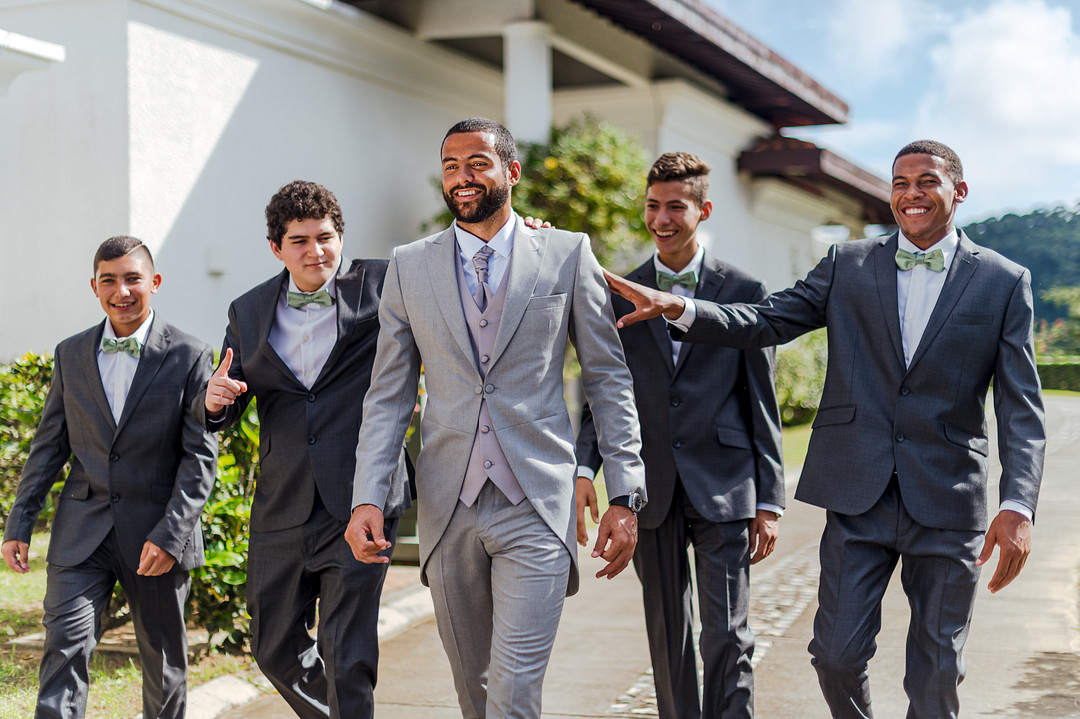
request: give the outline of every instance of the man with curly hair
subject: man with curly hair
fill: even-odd
[[[342,255],[344,221],[335,195],[316,182],[294,181],[280,188],[265,209],[270,250],[284,265],[283,271],[232,302],[220,364],[192,409],[209,430],[220,431],[238,420],[254,397],[260,421],[260,473],[252,506],[247,585],[248,606],[252,619],[252,650],[260,668],[300,718],[372,717],[378,658],[377,615],[387,565],[357,563],[343,535],[350,516],[355,455],[362,402],[369,385],[379,326],[379,298],[387,265],[385,260],[346,261]],[[404,451],[399,444],[384,506],[384,533],[393,538],[400,515],[410,504]],[[318,640],[309,635],[318,611]]]

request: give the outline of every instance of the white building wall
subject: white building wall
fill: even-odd
[[[51,290],[27,293],[26,312],[5,313],[0,320],[0,359],[52,348],[57,341],[102,319],[101,310],[89,290],[90,267],[95,246],[112,234],[135,234],[150,245],[165,282],[153,305],[164,318],[216,345],[221,342],[229,301],[281,268],[268,250],[263,212],[269,198],[283,183],[299,178],[319,181],[335,191],[346,215],[345,252],[350,257],[387,257],[393,246],[419,237],[419,225],[437,212],[442,203],[430,180],[439,172],[438,145],[447,127],[463,117],[480,114],[498,118],[503,104],[500,74],[424,43],[388,24],[340,5],[326,12],[297,0],[88,0],[84,2],[38,2],[9,10],[0,2],[0,27],[68,46],[68,61],[47,71],[20,76],[0,104],[0,157],[18,160],[0,165],[0,211],[8,218],[24,217],[27,235],[0,234],[0,251],[9,288],[27,269],[8,261],[32,246],[49,265]]]

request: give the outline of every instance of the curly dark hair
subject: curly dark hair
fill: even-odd
[[[443,145],[447,138],[454,134],[459,134],[479,132],[489,132],[493,134],[495,139],[495,149],[500,159],[507,168],[517,160],[517,147],[516,142],[507,128],[498,122],[485,118],[476,117],[463,120],[457,123],[449,129],[443,139]]]
[[[647,188],[655,183],[671,181],[683,181],[691,188],[691,197],[698,207],[702,207],[708,198],[710,166],[698,156],[684,152],[672,152],[661,155],[653,164],[647,176]]]
[[[954,184],[963,183],[963,170],[961,161],[956,152],[946,145],[940,142],[931,140],[919,140],[907,144],[898,152],[893,161],[893,166],[900,157],[911,154],[926,154],[941,158],[945,164],[946,173]]]
[[[93,259],[93,271],[96,276],[99,263],[106,261],[110,261],[134,253],[142,254],[149,264],[151,271],[155,269],[152,255],[150,251],[140,239],[134,237],[121,235],[108,238],[98,248]]]
[[[280,188],[270,201],[265,210],[268,234],[266,238],[280,248],[289,223],[295,220],[317,219],[330,218],[338,235],[343,235],[344,225],[341,209],[336,198],[332,192],[320,184],[308,181],[294,180]]]

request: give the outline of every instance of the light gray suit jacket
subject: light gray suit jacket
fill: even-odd
[[[486,399],[498,439],[517,480],[540,516],[564,542],[574,561],[567,594],[577,589],[574,501],[575,475],[574,437],[563,394],[563,364],[568,339],[574,342],[580,362],[583,387],[596,420],[609,497],[644,490],[644,472],[640,457],[640,438],[630,375],[625,363],[603,277],[586,235],[556,230],[531,230],[518,218],[508,273],[505,306],[485,382],[480,379],[458,290],[455,265],[460,257],[453,228],[396,249],[387,271],[380,311],[381,332],[358,443],[353,504],[385,504],[400,445],[414,408],[420,370],[423,365],[427,397],[422,426],[423,447],[417,463],[417,491],[422,566],[442,536],[457,503],[474,439],[482,396]]]
[[[3,539],[29,542],[34,524],[53,483],[69,458],[72,466],[59,497],[47,559],[50,563],[68,567],[84,562],[114,528],[126,564],[136,571],[143,545],[148,539],[176,558],[176,570],[187,570],[204,564],[199,518],[216,476],[217,437],[206,433],[187,410],[212,371],[212,348],[175,328],[155,315],[119,421],[115,422],[102,385],[96,357],[104,322],[63,341],[56,348],[51,385],[5,530]]]
[[[822,326],[828,327],[828,368],[822,397],[796,498],[844,514],[862,514],[878,501],[896,470],[904,503],[911,516],[922,525],[941,529],[981,531],[987,527],[986,489],[989,451],[984,403],[992,380],[1002,468],[998,497],[1036,508],[1045,450],[1044,416],[1032,339],[1033,311],[1029,271],[995,252],[975,245],[959,230],[960,240],[943,288],[909,367],[905,367],[899,322],[895,257],[897,236],[836,244],[803,281],[754,305],[698,303],[698,318],[682,340],[743,347],[775,345]]]

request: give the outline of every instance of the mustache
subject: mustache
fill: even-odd
[[[484,192],[487,190],[483,185],[475,183],[466,183],[461,185],[456,186],[449,191],[451,194],[457,190],[462,189],[475,189]]]

